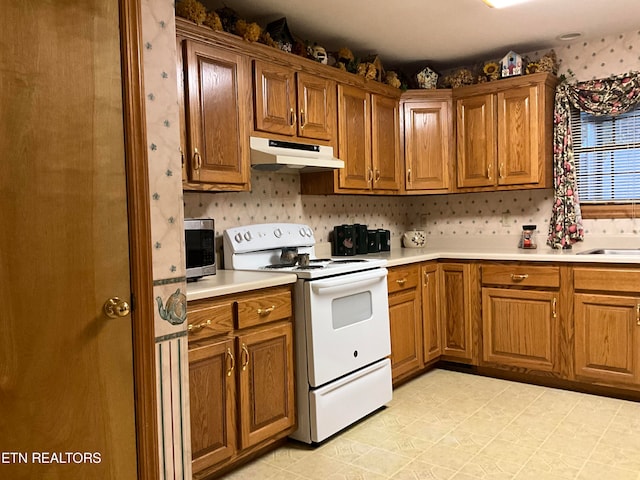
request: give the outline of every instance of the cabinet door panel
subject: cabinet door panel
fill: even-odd
[[[298,136],[306,138],[325,140],[332,140],[336,129],[337,119],[336,105],[337,99],[337,88],[335,82],[331,80],[300,72],[297,76],[298,114]]]
[[[416,288],[390,295],[389,300],[390,333],[391,337],[391,348],[392,374],[394,379],[411,372],[416,371],[422,366],[421,343],[421,321],[419,303]]]
[[[495,96],[490,94],[460,99],[456,102],[457,106],[457,153],[458,187],[468,187],[491,186],[496,184],[496,148],[495,109]]]
[[[598,381],[626,384],[640,384],[640,336],[637,315],[640,308],[640,299],[632,297],[586,294],[576,294],[574,311],[575,321],[575,364],[576,376]]]
[[[450,101],[430,101],[421,103],[408,103],[404,104],[405,132],[405,156],[407,172],[406,179],[406,190],[433,190],[449,188],[449,171],[451,162],[450,139],[451,134]]]
[[[347,189],[370,189],[373,175],[371,164],[371,133],[369,105],[370,101],[369,94],[361,89],[344,85],[338,85],[338,92],[339,153],[339,158],[345,162],[345,167],[339,171],[339,187]]]
[[[537,86],[526,86],[519,88],[514,88],[497,93],[498,111],[498,185],[513,185],[539,182],[539,168],[540,146],[538,140],[541,135],[538,114],[539,103]]]
[[[290,69],[273,64],[268,64],[258,61],[254,61],[254,89],[255,111],[255,128],[258,130],[292,136],[296,134],[295,109],[295,91],[294,74]]]
[[[240,359],[238,367],[240,383],[240,416],[241,448],[247,448],[287,429],[295,424],[293,349],[292,343],[293,331],[291,323],[282,323],[237,337]]]
[[[550,292],[515,290],[495,288],[483,288],[482,293],[483,325],[483,361],[544,371],[554,371],[558,333],[557,335],[556,293]]]
[[[187,40],[185,44],[186,54],[186,93],[188,148],[186,156],[189,160],[189,181],[196,182],[228,184],[247,184],[249,177],[248,137],[245,117],[248,106],[248,61],[240,55]]]
[[[465,264],[441,264],[440,269],[440,279],[439,286],[441,294],[441,315],[443,342],[442,341],[443,355],[463,360],[473,361],[473,341],[470,306],[471,296],[469,276],[470,276],[470,266]]]
[[[431,265],[423,265],[422,270],[423,283],[422,290],[423,339],[423,358],[425,363],[435,359],[441,355],[442,351],[440,320],[438,308],[439,304],[438,298],[439,292],[437,274],[437,264]]]
[[[233,371],[233,340],[226,339],[219,342],[189,349],[189,385],[192,459],[193,471],[195,473],[231,457],[235,451],[236,428],[235,419],[235,375]]]
[[[399,190],[401,185],[399,138],[399,102],[394,99],[372,94],[371,98],[372,120],[372,147],[373,189]]]

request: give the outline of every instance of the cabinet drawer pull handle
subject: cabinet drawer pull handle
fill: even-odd
[[[406,283],[407,279],[405,278],[403,279],[397,279],[396,281],[398,285],[402,286]]]
[[[524,280],[528,278],[528,274],[511,274],[511,279],[515,281],[520,281]]]
[[[367,180],[368,182],[372,182],[374,177],[373,170],[374,169],[369,169],[367,175]]]
[[[179,150],[181,157],[181,165],[183,168],[185,163],[184,160],[184,151],[181,145],[179,148]]]
[[[306,119],[305,114],[303,109],[301,109],[300,112],[300,120],[301,128],[304,128],[306,124]]]
[[[490,181],[492,179],[491,170],[491,165],[490,163],[487,167],[487,177]]]
[[[425,279],[424,285],[425,287],[428,286],[429,282],[429,273],[425,271],[424,274],[424,281]]]
[[[271,313],[275,310],[276,306],[274,305],[271,306],[263,309],[264,308],[258,308],[257,311],[258,315],[263,316],[269,315]]]
[[[500,179],[503,179],[504,177],[504,165],[505,164],[501,163],[499,169],[499,175]]]
[[[376,169],[375,174],[375,182],[378,182],[380,180],[381,176],[380,170]]]
[[[412,173],[411,169],[408,169],[407,172],[407,182],[410,184],[412,181]]]
[[[201,168],[202,164],[201,154],[199,153],[197,148],[194,148],[194,153],[193,157],[194,161],[194,170],[198,170]]]
[[[636,307],[636,321],[638,326],[640,326],[640,303],[638,303]]]
[[[207,326],[211,325],[212,322],[210,318],[209,320],[198,325],[189,324],[188,327],[188,331],[193,331],[200,330],[206,327]]]
[[[292,125],[292,126],[296,124],[296,120],[297,120],[296,114],[293,108],[290,108],[290,125]]]
[[[235,368],[235,360],[230,348],[227,348],[227,354],[230,360],[230,365],[227,371],[227,376],[231,376],[232,373]]]
[[[552,304],[552,316],[554,319],[557,318],[557,300],[554,296]]]
[[[242,347],[242,371],[245,371],[249,363],[249,353],[247,348],[245,344],[243,343],[241,349]]]

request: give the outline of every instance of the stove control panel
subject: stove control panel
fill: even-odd
[[[225,248],[230,248],[232,253],[242,253],[262,250],[283,248],[284,247],[303,247],[316,245],[313,231],[309,226],[302,224],[280,223],[271,223],[269,224],[257,224],[230,228],[225,231],[223,237]]]

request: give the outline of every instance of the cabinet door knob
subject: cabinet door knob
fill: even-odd
[[[378,182],[380,180],[381,176],[380,170],[376,169],[375,174],[375,180],[373,181]]]
[[[130,307],[128,302],[117,297],[112,297],[107,300],[104,305],[103,308],[104,313],[110,318],[118,318],[127,316],[130,312]]]
[[[487,169],[487,177],[490,181],[492,179],[491,166],[491,164],[488,164]]]
[[[199,152],[197,148],[194,148],[194,152],[193,156],[194,162],[194,170],[198,170],[201,168],[202,164],[201,154]]]
[[[412,174],[411,169],[408,169],[407,172],[407,182],[410,184],[412,181]]]
[[[249,363],[249,353],[247,348],[245,344],[243,343],[241,348],[242,350],[242,370],[245,371]]]
[[[300,112],[300,128],[304,128],[306,124],[306,119],[305,114],[303,109],[301,109]]]
[[[292,126],[296,124],[296,120],[297,120],[296,114],[293,108],[290,108],[290,125],[292,125]]]
[[[500,179],[503,179],[504,177],[504,163],[501,163],[499,169],[499,175]]]
[[[552,315],[554,319],[557,318],[557,300],[554,296],[552,304]]]
[[[227,376],[231,376],[232,373],[235,367],[235,360],[230,348],[227,348],[227,355],[230,360],[230,364],[228,369],[227,370]]]

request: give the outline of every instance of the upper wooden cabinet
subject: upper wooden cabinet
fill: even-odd
[[[453,154],[454,150],[453,135],[453,124],[451,116],[452,101],[451,90],[413,90],[402,94],[402,110],[405,169],[405,190],[410,194],[425,193],[445,193],[450,190],[453,167]]]
[[[191,190],[233,191],[249,190],[250,174],[248,120],[250,116],[249,104],[250,74],[249,60],[242,55],[193,40],[179,38],[181,54],[178,60],[183,62],[178,69],[179,82],[183,87],[179,93],[181,97],[179,102],[184,111],[181,116],[182,128],[183,171],[184,189]]]
[[[397,193],[400,188],[399,119],[399,103],[397,99],[370,93],[363,89],[347,85],[338,85],[338,155],[345,163],[345,168],[338,172],[340,190],[356,190],[349,193],[369,193],[383,191]]]
[[[294,72],[291,68],[254,59],[253,66],[254,105],[255,130],[293,137],[330,141],[334,139],[337,121],[336,110],[336,81],[301,72]]]
[[[453,94],[456,106],[457,178],[457,188],[462,191],[477,190],[500,190],[551,187],[552,161],[552,117],[556,78],[550,74],[542,73],[454,89]]]

